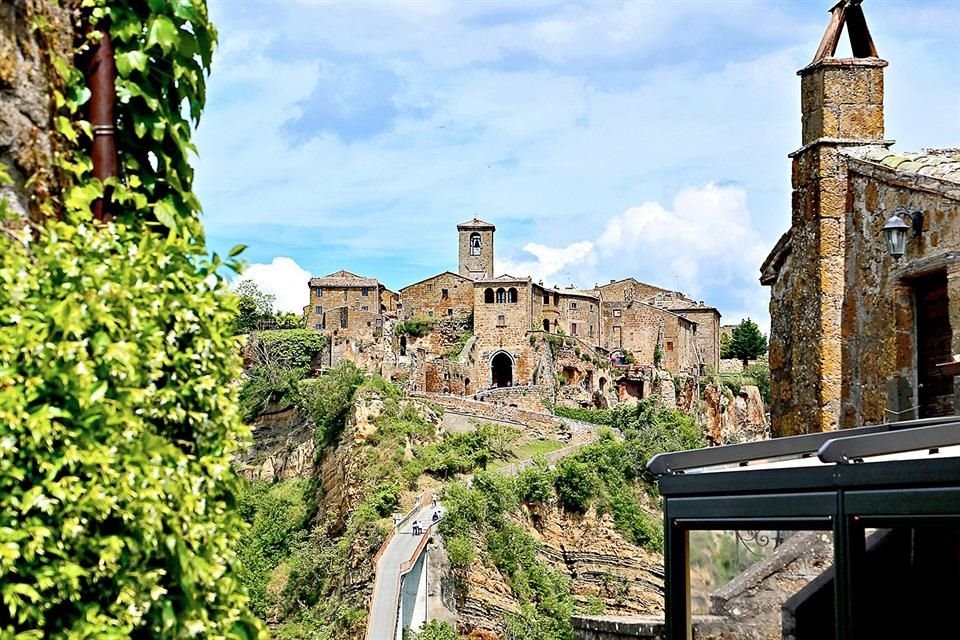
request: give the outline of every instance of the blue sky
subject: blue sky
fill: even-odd
[[[306,278],[343,268],[381,280],[394,289],[456,265],[456,223],[476,216],[496,224],[497,271],[585,287],[625,275],[680,291],[718,306],[726,323],[750,316],[767,326],[768,291],[758,285],[758,266],[790,221],[790,153],[800,144],[798,69],[809,63],[828,21],[829,0],[660,0],[655,2],[443,1],[343,2],[320,0],[210,0],[211,15],[220,32],[204,118],[197,132],[197,182],[212,250],[247,244],[248,274],[289,308],[306,304]],[[957,0],[865,0],[864,10],[880,55],[891,62],[886,72],[886,128],[899,150],[960,146],[960,5]]]

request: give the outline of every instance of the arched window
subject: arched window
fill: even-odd
[[[484,303],[494,303],[494,292],[492,288],[486,288],[484,294]]]
[[[482,247],[481,237],[479,233],[472,233],[469,239],[470,255],[475,256],[481,255],[481,251]]]
[[[502,303],[506,302],[506,292],[503,288],[499,288],[496,292],[496,303]]]
[[[511,287],[508,291],[508,302],[512,303],[516,303],[518,299],[518,292],[516,288]]]

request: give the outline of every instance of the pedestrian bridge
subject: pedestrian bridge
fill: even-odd
[[[402,640],[403,629],[419,630],[428,619],[428,555],[425,551],[436,524],[432,519],[433,512],[442,510],[440,503],[432,501],[432,496],[419,496],[413,509],[397,522],[375,558],[376,572],[365,640]],[[414,530],[414,523],[421,525],[418,531]]]

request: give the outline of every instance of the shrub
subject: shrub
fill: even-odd
[[[395,333],[398,335],[408,335],[412,337],[421,337],[430,331],[434,323],[433,318],[417,317],[412,319],[398,323],[395,327]]]
[[[540,457],[535,462],[534,466],[526,468],[517,475],[516,480],[517,493],[520,500],[527,504],[548,504],[553,497],[553,476],[544,458]]]
[[[559,503],[565,510],[578,513],[584,513],[589,509],[591,501],[597,494],[598,490],[597,478],[586,464],[574,458],[568,458],[561,461],[556,468],[554,480],[554,485]]]
[[[554,409],[554,413],[559,416],[599,425],[610,425],[612,421],[612,414],[611,410],[605,409],[579,408],[574,408],[557,405]]]
[[[240,423],[232,380],[240,376],[239,348],[229,329],[233,318],[222,281],[213,289],[219,263],[205,260],[195,243],[180,236],[130,230],[123,225],[93,226],[52,222],[27,245],[0,233],[0,436],[0,578],[6,634],[29,630],[49,638],[126,635],[136,628],[142,636],[165,638],[183,635],[188,625],[211,638],[235,627],[257,633],[236,575],[233,545],[243,528],[230,497],[238,484],[230,459],[247,433]]]
[[[766,404],[770,405],[770,369],[766,364],[758,363],[748,367],[743,373],[752,379],[758,388],[763,399]]]
[[[317,425],[316,440],[321,449],[338,441],[345,425],[348,414],[353,405],[356,391],[364,381],[364,376],[360,369],[350,361],[342,361],[321,377],[314,380],[306,381],[299,386],[300,403]]]
[[[415,633],[408,629],[404,630],[403,640],[458,640],[458,635],[455,627],[447,623],[434,620],[429,620],[424,625],[419,632]]]
[[[323,350],[326,344],[326,337],[319,333],[305,329],[281,329],[277,330],[263,331],[251,335],[248,349],[253,355],[255,366],[268,361],[289,369],[304,368],[309,368],[316,355]]]

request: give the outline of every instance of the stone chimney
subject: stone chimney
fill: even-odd
[[[770,357],[773,434],[777,436],[832,430],[838,427],[841,391],[841,313],[845,283],[844,263],[848,176],[843,151],[865,146],[893,144],[884,140],[883,73],[888,63],[878,57],[859,0],[842,0],[830,9],[831,18],[812,63],[800,70],[802,133],[801,147],[792,154],[792,225],[790,233],[792,273],[776,290],[789,291],[788,299],[771,300]],[[847,27],[853,58],[834,58],[843,27]]]

